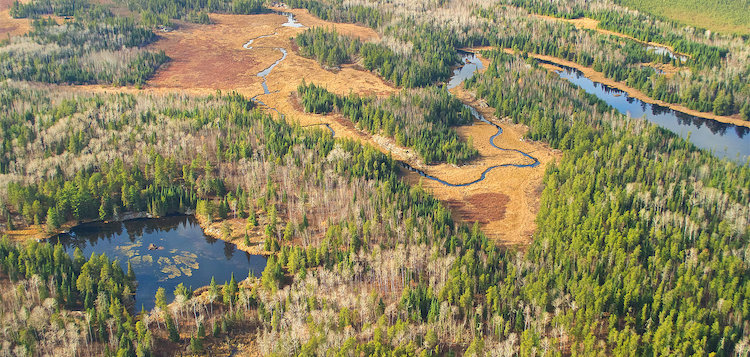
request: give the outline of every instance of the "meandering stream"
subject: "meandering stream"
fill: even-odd
[[[534,157],[522,151],[514,149],[500,148],[494,143],[494,139],[504,132],[500,126],[491,122],[485,118],[474,108],[465,104],[476,120],[489,124],[495,127],[498,131],[489,139],[491,145],[498,150],[517,152],[531,161],[525,164],[503,164],[491,166],[484,170],[477,179],[470,182],[462,183],[451,183],[434,176],[430,175],[423,171],[413,167],[405,162],[400,162],[401,166],[408,170],[418,173],[421,176],[451,187],[465,187],[483,181],[488,173],[494,169],[502,167],[515,167],[520,168],[535,167],[539,165],[539,161]],[[483,68],[482,62],[475,54],[468,52],[462,52],[462,59],[463,65],[455,69],[454,73],[445,86],[448,90],[456,87],[474,75],[476,71]],[[264,91],[263,95],[271,93],[267,85],[266,78],[276,66],[286,59],[287,55],[287,50],[279,47],[273,47],[282,52],[282,57],[267,68],[258,73],[257,76],[263,78],[262,86]],[[267,105],[258,98],[260,95],[251,98],[253,101],[275,112],[282,118],[286,117],[276,109]],[[272,36],[278,33],[274,33],[257,37],[248,41],[242,48],[252,49],[251,45],[253,41],[260,38]],[[290,13],[286,25],[293,24],[300,24],[291,27],[302,27],[303,25],[296,22]],[[314,124],[308,126],[325,126],[335,137],[335,130],[328,124]]]
[[[451,183],[431,175],[421,170],[415,168],[405,162],[401,162],[402,167],[410,171],[416,172],[421,176],[444,185],[452,187],[463,187],[475,184],[484,180],[487,174],[494,169],[502,167],[532,168],[539,165],[539,160],[525,152],[515,149],[502,148],[497,146],[494,141],[503,131],[500,126],[488,120],[473,107],[465,104],[463,105],[469,109],[475,119],[491,125],[497,129],[496,133],[489,138],[490,145],[499,150],[517,152],[531,161],[525,164],[503,164],[491,166],[484,170],[477,179],[470,182],[462,183]],[[482,62],[474,53],[463,53],[462,62],[465,64],[454,70],[454,73],[445,86],[448,90],[456,87],[474,75],[476,71],[483,68]]]
[[[263,78],[262,86],[264,90],[264,94],[271,94],[267,85],[267,77],[276,66],[286,59],[287,55],[287,50],[283,48],[274,48],[282,53],[282,57],[276,61],[270,66],[257,74],[257,76]]]
[[[496,127],[497,131],[490,139],[490,144],[495,148],[502,151],[509,151],[516,152],[531,160],[531,162],[524,164],[503,164],[491,166],[484,170],[476,180],[464,183],[454,184],[430,175],[421,170],[415,168],[404,162],[401,162],[402,167],[417,173],[421,176],[440,183],[447,186],[454,187],[463,187],[472,185],[482,181],[485,179],[487,174],[494,169],[502,167],[531,168],[539,165],[538,159],[522,151],[515,149],[500,148],[494,143],[494,139],[504,132],[499,125],[491,122],[485,118],[473,107],[465,105],[476,119]]]

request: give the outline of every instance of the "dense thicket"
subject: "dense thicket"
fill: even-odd
[[[72,257],[66,253],[61,245],[31,242],[22,246],[3,239],[0,243],[0,270],[14,283],[18,282],[15,290],[10,293],[3,287],[2,291],[3,303],[2,308],[4,351],[32,355],[57,354],[74,354],[78,351],[92,351],[91,344],[106,342],[111,339],[119,341],[118,354],[131,355],[149,353],[151,348],[151,333],[136,328],[133,324],[133,295],[136,285],[132,271],[125,272],[118,261],[111,261],[104,255],[93,255],[87,260],[77,248]],[[84,318],[72,316],[65,311],[74,309],[82,311]],[[57,334],[61,329],[63,336]]]
[[[421,29],[423,36],[418,36],[409,49],[397,51],[385,45],[367,42],[363,44],[358,40],[345,37],[340,35],[333,30],[317,28],[308,30],[297,37],[297,44],[302,55],[315,58],[320,62],[329,66],[334,66],[352,61],[356,57],[360,58],[363,66],[370,71],[375,71],[387,80],[398,86],[403,86],[409,88],[425,86],[437,82],[445,81],[452,72],[452,66],[458,63],[459,57],[452,42],[444,41],[448,37],[442,34],[433,35],[430,29]]]
[[[302,56],[314,58],[320,63],[330,67],[338,66],[345,63],[349,63],[353,62],[353,56],[358,55],[359,50],[362,45],[360,41],[344,36],[339,36],[335,29],[331,31],[321,28],[313,28],[302,33],[296,36],[295,40]]]
[[[132,19],[125,17],[116,17],[107,11],[95,17],[73,20],[60,24],[51,19],[34,20],[32,30],[25,37],[14,37],[7,45],[0,47],[0,78],[8,78],[53,83],[91,84],[96,83],[120,85],[133,84],[143,84],[168,58],[163,51],[153,52],[140,49],[158,38],[153,32],[138,25]]]
[[[307,85],[303,83],[299,86],[298,91],[305,111],[320,114],[330,113],[335,110],[356,124],[360,128],[372,134],[382,134],[395,139],[397,145],[414,148],[426,163],[446,162],[456,164],[464,162],[476,157],[478,151],[472,147],[472,143],[462,141],[451,127],[470,124],[473,120],[471,113],[459,100],[446,91],[434,88],[421,90],[406,91],[383,100],[372,98],[364,98],[354,94],[344,97],[329,92],[324,88],[313,84]]]

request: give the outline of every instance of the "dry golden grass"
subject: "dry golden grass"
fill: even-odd
[[[3,6],[0,6],[0,9],[4,9],[0,13],[0,39],[2,39],[14,36],[19,36],[27,33],[31,28],[30,24],[30,20],[26,19],[15,19],[11,17],[8,8],[4,8]],[[0,0],[1,2],[6,0]]]
[[[244,251],[250,254],[261,255],[267,255],[270,254],[263,249],[265,238],[262,226],[248,227],[246,220],[239,218],[228,218],[224,220],[218,220],[209,222],[202,217],[197,216],[200,224],[205,234],[217,239],[229,242],[235,245],[239,250]],[[230,235],[225,237],[224,230],[225,225],[229,226],[231,231]],[[247,231],[249,244],[245,244],[244,236]]]
[[[283,55],[275,48],[285,48],[288,52],[288,58],[276,67],[268,78],[268,85],[271,91],[295,90],[302,78],[319,83],[350,83],[353,88],[366,87],[368,83],[382,82],[377,76],[352,69],[345,69],[334,75],[327,72],[321,75],[320,66],[314,61],[302,58],[292,53],[290,39],[305,29],[280,26],[287,21],[284,16],[274,14],[252,15],[234,15],[210,14],[211,19],[216,23],[211,25],[182,24],[179,30],[160,34],[163,38],[149,48],[164,50],[173,61],[148,82],[150,87],[164,89],[187,89],[211,92],[218,90],[234,90],[249,96],[263,94],[262,79],[256,74],[269,67]],[[303,10],[292,10],[302,24],[309,27],[320,26],[335,27],[339,33],[367,39],[377,38],[377,34],[371,29],[349,24],[335,24],[316,19]],[[242,46],[251,39],[275,33],[274,36],[255,40],[250,51]]]
[[[539,59],[559,64],[565,66],[577,69],[583,73],[588,78],[592,80],[623,91],[628,93],[629,96],[636,98],[646,103],[655,104],[666,107],[691,115],[714,120],[739,126],[750,127],[750,122],[744,120],[740,118],[739,114],[735,114],[730,116],[722,116],[709,112],[702,112],[694,110],[678,104],[669,103],[651,98],[640,90],[631,87],[622,82],[615,81],[607,77],[602,73],[596,71],[592,68],[583,66],[571,61],[547,55],[529,54],[529,56]],[[663,70],[667,76],[674,75],[674,66],[654,66]],[[559,67],[546,65],[542,67],[552,70],[559,69]],[[514,53],[513,49],[505,48],[504,51],[508,53]]]
[[[453,183],[474,181],[489,166],[512,163],[528,163],[529,159],[518,153],[498,150],[490,145],[489,138],[497,132],[494,126],[480,122],[456,129],[464,140],[472,139],[480,154],[478,159],[461,167],[447,164],[424,165],[412,149],[397,146],[392,139],[366,133],[355,128],[350,121],[338,115],[318,115],[303,112],[295,95],[297,87],[302,81],[323,85],[332,92],[340,94],[355,92],[365,95],[385,96],[399,91],[375,74],[361,69],[355,65],[346,65],[336,72],[324,70],[316,61],[299,56],[293,49],[292,37],[305,29],[282,27],[287,18],[276,14],[253,15],[212,15],[213,25],[184,24],[176,31],[159,34],[163,37],[149,48],[164,50],[173,60],[140,90],[132,87],[115,88],[102,86],[58,86],[62,88],[92,92],[187,92],[193,94],[208,94],[217,91],[236,91],[259,100],[285,114],[287,119],[304,125],[329,124],[335,131],[337,137],[349,137],[370,144],[432,175]],[[500,147],[518,149],[537,157],[541,164],[535,168],[497,168],[488,173],[484,181],[467,187],[450,187],[425,179],[422,184],[450,207],[458,219],[470,222],[479,221],[485,232],[499,244],[521,246],[527,244],[533,231],[545,166],[560,154],[543,145],[520,140],[525,129],[517,125],[501,124],[505,132],[494,141]],[[367,40],[377,38],[377,34],[371,29],[355,25],[325,22],[310,15],[304,10],[292,10],[299,22],[308,27],[322,26],[335,27],[339,33]],[[257,253],[262,236],[251,233],[252,247],[245,247],[238,234],[244,235],[244,222],[231,220],[236,243],[240,249]],[[280,58],[281,54],[276,48],[287,48],[288,56],[266,77],[271,94],[263,94],[262,79],[256,75]],[[477,109],[489,120],[495,120],[490,109],[475,100],[472,95],[457,88],[454,94]],[[250,51],[241,47],[250,39],[273,33],[277,35],[255,40]],[[222,223],[213,223],[205,228],[220,237]],[[407,173],[406,179],[415,183],[421,180],[417,174]],[[488,61],[482,57],[486,69]]]
[[[433,181],[425,179],[414,173],[407,173],[407,180],[413,183],[421,182],[422,186],[428,189],[440,200],[446,202],[458,219],[469,223],[477,221],[485,233],[500,245],[522,247],[529,243],[536,227],[535,222],[542,186],[542,180],[547,164],[560,157],[561,153],[537,142],[522,141],[523,133],[527,130],[523,126],[499,121],[493,114],[494,110],[474,98],[473,95],[462,89],[454,89],[454,93],[466,103],[476,108],[487,119],[503,127],[503,133],[494,139],[497,147],[517,149],[536,157],[540,163],[537,167],[518,168],[512,167],[495,168],[487,174],[485,180],[466,187],[449,187]],[[480,122],[473,125],[456,128],[459,134],[465,140],[471,137],[479,153],[479,158],[470,164],[459,167],[445,164],[428,167],[423,171],[452,183],[470,182],[478,178],[485,169],[491,166],[510,163],[523,164],[531,161],[518,153],[502,151],[490,146],[489,138],[497,132],[492,125]]]
[[[2,233],[7,236],[10,240],[16,241],[39,240],[49,238],[50,234],[46,232],[42,226],[34,225],[26,227],[13,230],[7,230]]]

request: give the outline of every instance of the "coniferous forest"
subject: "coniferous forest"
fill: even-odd
[[[256,0],[163,1],[159,0],[33,0],[10,3],[6,16],[29,25],[25,33],[0,39],[0,354],[22,356],[151,356],[174,355],[372,356],[738,356],[750,354],[750,162],[721,157],[674,132],[642,118],[627,115],[558,75],[553,61],[539,62],[534,56],[570,61],[666,105],[675,104],[737,124],[728,133],[742,138],[750,120],[750,44],[747,35],[697,27],[626,1],[599,0],[395,1],[290,0],[282,3]],[[64,242],[87,224],[147,217],[155,221],[170,215],[196,216],[209,243],[224,242],[225,254],[262,255],[263,269],[187,285],[154,288],[150,310],[136,299],[148,287],[132,254],[124,260]],[[274,71],[305,62],[327,76],[292,75],[295,91],[280,93],[272,75],[262,78],[265,92],[157,86],[156,75],[180,66],[159,46],[176,31],[200,31],[218,26],[232,15],[243,21],[281,21],[268,32],[297,31],[278,42],[291,46]],[[512,165],[493,179],[485,170],[480,180],[497,180],[496,190],[539,169],[539,187],[523,192],[533,210],[533,229],[522,243],[501,244],[495,227],[456,208],[475,188],[444,198],[449,188],[403,169],[411,164],[381,142],[414,152],[422,168],[471,171],[488,160],[487,149],[521,153],[522,144],[535,145],[528,157],[552,153],[538,165]],[[389,92],[324,82],[322,78],[345,78],[346,70],[380,79]],[[460,70],[468,50],[483,63],[455,89],[445,85]],[[281,25],[291,15],[339,24],[284,30]],[[489,144],[472,136],[481,118],[492,131]],[[264,97],[277,95],[292,104],[288,113]],[[294,115],[314,117],[326,126],[301,124]],[[493,195],[483,214],[506,204]],[[352,36],[352,29],[372,30],[373,36]],[[154,245],[153,256],[172,252]],[[279,49],[259,41],[251,46]],[[123,245],[138,245],[133,235]],[[100,240],[113,244],[114,234]]]

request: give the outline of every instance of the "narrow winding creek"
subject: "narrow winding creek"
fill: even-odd
[[[282,57],[275,62],[269,67],[258,73],[257,76],[263,78],[262,86],[264,90],[264,94],[271,94],[267,85],[267,77],[276,66],[286,59],[287,55],[287,50],[283,48],[275,48],[282,53]]]
[[[494,143],[494,139],[504,132],[500,126],[491,122],[485,118],[474,108],[468,105],[465,105],[471,112],[475,119],[491,125],[495,127],[497,131],[490,139],[490,144],[495,148],[502,151],[509,151],[516,152],[528,159],[528,163],[522,164],[503,164],[491,166],[484,170],[477,179],[470,182],[462,183],[451,183],[429,174],[412,166],[405,162],[400,162],[401,166],[406,169],[417,173],[421,176],[444,185],[452,187],[465,187],[483,181],[488,173],[494,169],[502,167],[515,167],[520,168],[535,167],[539,165],[539,161],[534,157],[524,152],[514,149],[500,148]],[[460,85],[466,80],[472,77],[476,71],[483,68],[482,62],[474,53],[466,52],[461,52],[463,64],[454,70],[454,74],[445,85],[445,89],[451,89]],[[272,93],[267,86],[266,78],[273,70],[277,66],[287,58],[287,49],[276,47],[283,54],[281,58],[275,62],[270,66],[256,75],[263,78],[262,86],[265,93],[252,98],[253,101],[277,113],[280,117],[284,118],[284,114],[262,102],[258,97],[264,95]],[[246,49],[252,49],[251,45],[253,41],[260,38],[272,36],[278,34],[275,32],[272,34],[260,36],[250,40],[242,47]],[[288,14],[288,21],[283,26],[291,24],[300,24],[291,27],[302,27],[303,25],[298,23],[291,14]],[[335,137],[335,130],[328,124],[314,124],[309,126],[325,126]]]
[[[601,99],[621,113],[634,118],[643,118],[668,130],[691,142],[700,148],[709,150],[716,156],[729,159],[741,164],[747,163],[750,158],[750,128],[720,122],[715,120],[694,116],[659,105],[647,103],[631,96],[626,92],[608,86],[585,77],[583,73],[576,69],[552,62],[539,60],[540,62],[549,63],[562,68],[562,71],[555,71],[560,77],[567,80],[591,94]]]
[[[410,171],[416,172],[421,176],[444,185],[452,187],[463,187],[475,184],[484,180],[487,174],[494,169],[502,167],[513,167],[522,168],[535,167],[539,165],[538,159],[520,150],[503,148],[497,146],[494,141],[503,131],[500,126],[488,120],[473,107],[465,104],[463,105],[469,109],[475,119],[493,126],[498,130],[489,140],[490,144],[495,148],[502,151],[507,151],[516,152],[530,160],[525,164],[503,164],[491,166],[484,170],[476,180],[464,183],[451,183],[436,177],[432,176],[421,170],[415,168],[406,163],[401,162],[402,167]],[[462,61],[464,64],[455,70],[453,75],[446,84],[445,88],[450,89],[455,88],[474,75],[476,71],[483,68],[482,62],[475,54],[467,52],[462,52],[463,57]]]
[[[155,219],[140,219],[107,223],[98,222],[80,225],[68,232],[50,240],[54,242],[58,239],[68,253],[72,256],[76,248],[80,248],[84,256],[88,258],[93,253],[100,254],[104,253],[111,259],[119,260],[123,268],[130,262],[136,277],[138,284],[135,294],[135,309],[139,312],[142,306],[148,309],[154,308],[154,296],[159,287],[165,288],[168,302],[172,300],[175,287],[181,283],[194,289],[208,284],[214,276],[218,285],[230,280],[233,273],[237,281],[245,279],[251,271],[256,276],[260,276],[266,265],[266,258],[259,255],[252,255],[240,250],[233,244],[206,236],[194,216],[173,216]]]
[[[426,173],[407,164],[402,162],[402,166],[408,170],[418,173],[421,176],[440,183],[447,186],[454,187],[462,187],[469,186],[482,181],[485,179],[487,174],[494,169],[502,167],[513,167],[520,168],[535,167],[539,165],[538,159],[522,151],[514,149],[500,148],[494,143],[494,139],[499,136],[503,132],[502,128],[498,125],[489,121],[474,108],[470,106],[465,105],[471,112],[475,119],[491,125],[495,127],[497,131],[490,139],[490,144],[495,148],[502,151],[509,151],[518,153],[530,160],[528,164],[503,164],[491,166],[484,170],[476,180],[470,182],[457,184],[448,182]]]

